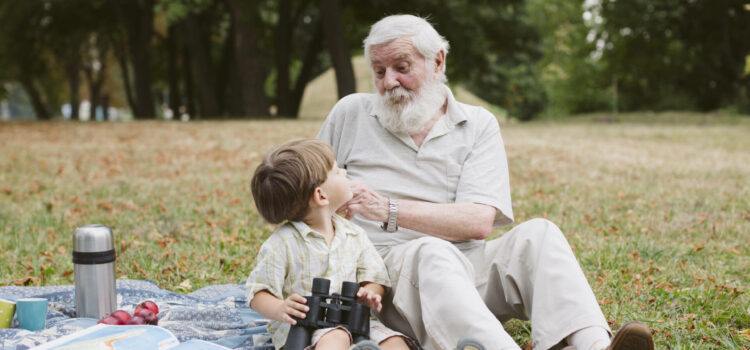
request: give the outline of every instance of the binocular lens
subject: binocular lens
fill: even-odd
[[[314,278],[313,280],[312,293],[314,295],[328,295],[328,294],[330,287],[330,280],[322,278]]]
[[[343,282],[342,285],[342,291],[341,295],[345,297],[352,298],[354,298],[359,289],[359,284],[354,282]]]

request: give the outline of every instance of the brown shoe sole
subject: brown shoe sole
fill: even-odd
[[[609,350],[654,350],[654,345],[653,338],[649,329],[645,324],[638,322],[628,322],[620,329],[612,340]]]

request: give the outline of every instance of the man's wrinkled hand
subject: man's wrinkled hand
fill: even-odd
[[[351,219],[353,216],[358,214],[369,220],[376,221],[387,221],[388,217],[388,198],[378,194],[365,184],[359,181],[351,181],[350,186],[353,195],[352,199],[343,205],[338,211],[345,211],[347,219]]]

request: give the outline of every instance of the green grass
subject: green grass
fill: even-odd
[[[658,348],[678,349],[749,349],[750,319],[750,243],[750,124],[746,119],[688,123],[656,122],[648,116],[634,115],[603,123],[588,118],[501,126],[511,168],[511,185],[516,222],[544,216],[561,226],[573,248],[614,330],[629,320],[643,320],[654,330]],[[169,291],[187,292],[210,284],[243,283],[253,266],[257,249],[274,228],[261,220],[254,207],[247,182],[265,149],[294,137],[314,137],[320,125],[320,120],[282,121],[172,123],[150,122],[116,123],[0,123],[0,262],[0,285],[56,285],[73,283],[72,232],[78,226],[94,223],[110,225],[117,236],[117,277],[150,279]],[[529,322],[512,321],[505,326],[522,346],[528,340]]]

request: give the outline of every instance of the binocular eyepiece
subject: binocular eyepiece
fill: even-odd
[[[367,306],[357,303],[356,296],[360,284],[353,282],[342,282],[341,294],[335,293],[329,295],[330,285],[330,280],[322,278],[313,278],[312,296],[305,296],[309,309],[305,319],[294,318],[298,324],[291,327],[284,348],[288,350],[301,350],[310,345],[312,333],[317,329],[343,326],[352,334],[355,343],[369,338],[369,318],[370,310]]]

